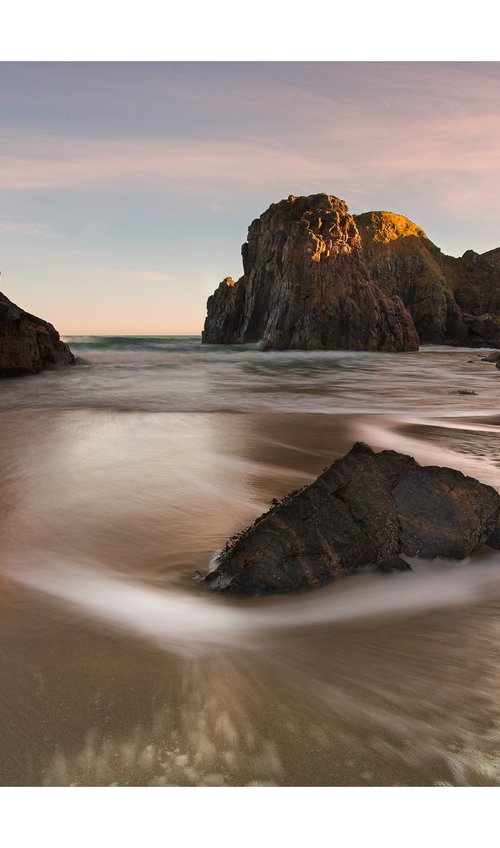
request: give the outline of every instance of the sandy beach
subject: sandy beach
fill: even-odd
[[[300,412],[300,382],[316,403],[324,402],[324,386],[315,382],[315,363],[306,357],[278,373],[280,391],[297,394],[297,412],[239,411],[249,392],[243,380],[238,402],[220,412],[75,407],[69,386],[67,406],[41,390],[30,411],[11,404],[0,412],[2,618],[0,623],[3,747],[0,781],[12,785],[370,785],[499,784],[497,755],[500,706],[498,695],[499,659],[500,555],[487,548],[463,563],[415,562],[412,574],[392,575],[359,574],[302,596],[234,601],[207,596],[192,579],[196,569],[204,572],[226,538],[255,519],[273,499],[309,481],[360,438],[375,447],[405,450],[425,464],[449,464],[498,487],[498,424],[492,410],[453,406],[447,416],[444,402],[434,416],[369,414],[384,394],[366,378],[360,413],[342,412],[342,392],[335,413]],[[487,406],[493,369],[483,363],[474,366],[485,386],[474,407]],[[76,376],[94,392],[106,365],[96,363]],[[435,355],[452,380],[457,360],[468,355],[452,351]],[[115,381],[133,380],[133,361],[115,370]],[[410,408],[430,389],[408,383]],[[237,357],[227,372],[235,388],[241,361]],[[148,371],[137,372],[144,396],[148,391]],[[262,387],[274,403],[272,384],[263,378]],[[160,375],[152,368],[151,400]],[[393,366],[371,357],[369,368]],[[396,357],[393,368],[409,367]]]

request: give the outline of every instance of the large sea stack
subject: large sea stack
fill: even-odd
[[[217,592],[243,594],[263,594],[297,591],[322,585],[340,576],[368,568],[387,572],[411,568],[400,554],[431,559],[438,557],[458,560],[466,557],[484,543],[500,549],[500,496],[493,488],[450,468],[419,465],[412,457],[388,450],[376,454],[369,446],[357,442],[348,454],[335,462],[307,487],[274,504],[270,511],[259,517],[251,527],[231,539],[217,558],[216,568],[204,578],[205,585]]]
[[[470,346],[500,346],[500,248],[481,255],[469,249],[459,258],[445,255],[426,235],[422,229],[404,216],[382,211],[365,213],[354,217],[361,236],[362,255],[371,277],[389,297],[399,296],[412,315],[421,342]]]
[[[74,357],[67,344],[61,341],[59,334],[51,324],[23,310],[12,302],[0,292],[0,377],[12,377],[37,373],[46,368],[74,364]]]
[[[344,201],[324,193],[306,197],[291,197],[273,205],[250,225],[247,242],[242,246],[244,276],[235,282],[230,278],[224,279],[206,305],[208,312],[202,337],[203,343],[228,344],[260,342],[269,349],[335,349],[397,351],[417,350],[418,338],[412,319],[399,297],[386,295],[371,278],[361,255],[361,240],[356,224]]]

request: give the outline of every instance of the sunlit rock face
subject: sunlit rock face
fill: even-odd
[[[429,240],[423,230],[404,216],[388,212],[369,212],[354,217],[361,236],[363,257],[372,278],[389,297],[399,296],[411,313],[421,342],[473,346],[498,346],[500,342],[500,274],[499,249],[480,255],[469,249],[461,258],[447,256]]]
[[[361,255],[361,240],[356,224],[343,200],[324,194],[290,198],[273,205],[250,225],[247,242],[242,247],[244,275],[236,282],[227,277],[208,301],[207,314],[202,339],[204,343],[231,344],[261,341],[265,347],[275,349],[336,349],[402,351],[418,349],[418,339],[412,319],[398,297],[389,297],[371,279]]]
[[[36,373],[48,367],[73,364],[75,359],[69,348],[60,338],[59,334],[51,324],[26,312],[14,304],[0,292],[0,377],[11,377]]]

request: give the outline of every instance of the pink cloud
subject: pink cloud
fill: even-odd
[[[173,182],[177,184],[222,181],[251,182],[256,179],[266,179],[273,174],[314,171],[317,166],[298,151],[283,149],[280,145],[269,146],[227,142],[169,142],[97,140],[82,141],[40,139],[32,151],[19,154],[13,152],[0,154],[0,189],[17,191],[111,186],[126,183],[146,183],[150,188],[156,186],[164,188]]]
[[[379,180],[381,170],[384,177],[396,174],[406,174],[409,178],[455,172],[478,175],[489,174],[493,180],[500,169],[500,114],[483,115],[480,122],[471,115],[424,118],[420,116],[400,123],[387,121],[383,114],[376,118],[359,115],[347,125],[323,120],[315,127],[310,127],[310,142],[299,146],[253,141],[200,141],[164,142],[146,140],[105,140],[37,139],[30,150],[17,151],[12,139],[9,151],[0,155],[0,188],[12,191],[26,191],[54,189],[92,189],[128,186],[162,190],[169,188],[187,189],[226,186],[244,187],[251,192],[252,186],[288,184],[291,192],[304,183],[316,186],[320,181],[328,191],[336,180]]]

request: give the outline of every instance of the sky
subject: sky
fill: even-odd
[[[0,290],[20,306],[52,322],[62,334],[178,334],[202,332],[207,298],[225,276],[239,277],[242,272],[240,250],[251,221],[284,196],[325,192],[345,199],[352,213],[382,209],[407,215],[445,252],[457,256],[471,248],[481,252],[500,246],[500,63],[400,62],[153,62],[4,62],[0,64]]]

